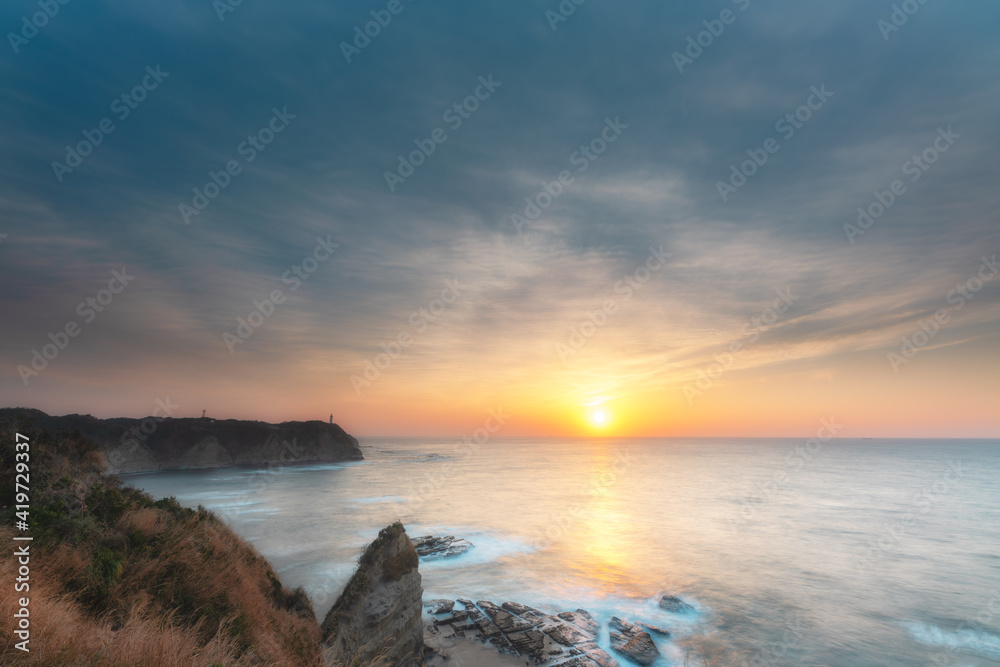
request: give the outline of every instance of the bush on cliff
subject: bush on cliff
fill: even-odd
[[[157,500],[101,472],[102,456],[91,442],[75,436],[53,437],[39,431],[31,437],[31,529],[30,592],[16,592],[11,584],[0,589],[0,633],[12,638],[18,597],[30,597],[31,653],[16,650],[9,641],[0,651],[0,664],[87,665],[315,665],[321,663],[319,628],[306,593],[283,588],[266,560],[209,511],[183,508],[173,498]],[[4,428],[0,445],[0,541],[12,545],[14,518],[14,447],[11,429]],[[18,565],[15,558],[0,559],[0,581],[14,582]]]

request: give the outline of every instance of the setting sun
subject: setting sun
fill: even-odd
[[[595,410],[591,415],[591,420],[594,425],[600,427],[604,426],[608,420],[608,416],[606,412],[602,410]]]

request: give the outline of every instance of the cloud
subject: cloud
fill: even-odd
[[[459,279],[463,294],[392,367],[398,381],[432,378],[440,387],[489,381],[512,388],[542,374],[605,384],[617,396],[633,381],[665,392],[704,363],[785,287],[801,298],[740,362],[756,371],[882,349],[937,309],[951,287],[1000,245],[995,161],[1000,52],[986,26],[997,18],[997,6],[982,1],[962,10],[930,3],[887,43],[875,27],[883,11],[860,1],[823,6],[789,1],[747,6],[681,75],[671,57],[719,11],[700,7],[583,5],[553,32],[544,16],[551,2],[496,6],[411,4],[347,63],[341,48],[370,17],[366,3],[301,3],[292,8],[244,3],[221,22],[208,3],[140,7],[115,1],[83,13],[69,5],[20,53],[5,60],[0,168],[8,184],[0,194],[0,278],[11,287],[0,298],[8,317],[0,353],[5,403],[23,402],[17,367],[118,266],[135,267],[136,283],[39,382],[53,389],[77,382],[192,387],[266,375],[290,383],[313,367],[335,376],[333,395],[352,396],[348,377],[411,325],[410,315],[432,302],[448,279]],[[590,367],[566,369],[554,347],[660,244],[674,256],[578,354]],[[946,126],[962,136],[853,246],[842,229]],[[836,93],[725,203],[716,184],[776,131],[775,124],[823,84]],[[147,64],[171,73],[60,183],[51,165],[112,112],[110,103],[140,82]],[[990,337],[978,328],[998,321],[997,290],[990,284],[934,352],[954,356]],[[221,338],[274,289],[289,291],[289,300],[233,355]],[[521,237],[511,217],[568,168],[575,178]],[[384,176],[440,126],[449,137],[392,193]],[[327,236],[342,245],[294,294],[282,277]],[[187,225],[179,212],[232,159],[242,171]],[[456,128],[450,128],[444,114],[491,75],[503,84]],[[571,158],[619,116],[629,128],[581,172]],[[296,118],[250,161],[238,148],[286,107]]]

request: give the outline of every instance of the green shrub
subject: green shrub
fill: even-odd
[[[106,547],[100,549],[96,553],[89,569],[89,573],[94,577],[102,588],[109,589],[115,584],[121,574],[122,568],[122,557]]]
[[[189,518],[195,514],[195,511],[184,507],[179,503],[175,497],[171,496],[151,502],[153,507],[167,511],[177,520]]]
[[[98,482],[92,486],[85,500],[87,506],[91,513],[105,524],[111,525],[118,521],[121,517],[132,505],[128,498],[114,485]]]

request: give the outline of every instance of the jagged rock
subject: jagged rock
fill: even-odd
[[[598,645],[599,624],[585,609],[551,615],[517,602],[508,601],[499,606],[488,600],[473,602],[459,597],[457,605],[466,607],[461,611],[454,611],[447,617],[433,620],[427,627],[428,642],[439,646],[442,636],[438,628],[453,628],[456,632],[448,637],[473,636],[496,647],[502,653],[512,655],[544,667],[619,667],[619,663]],[[644,659],[647,652],[641,638],[628,649],[640,659]],[[622,637],[622,646],[627,644],[633,637]],[[441,601],[436,600],[428,606],[439,607]],[[635,625],[635,636],[643,632]]]
[[[491,617],[495,616],[499,612],[504,610],[491,601],[483,600],[478,600],[475,604],[478,608],[482,609],[485,613]]]
[[[417,554],[402,525],[398,522],[382,530],[361,556],[358,568],[320,627],[325,661],[328,666],[372,662],[377,656],[389,664],[406,667],[422,664],[424,630],[422,620],[422,591]]]
[[[424,601],[424,607],[431,609],[430,613],[435,615],[449,613],[453,610],[455,602],[454,600],[436,599],[434,600]]]
[[[507,638],[517,651],[522,654],[526,654],[537,661],[541,661],[543,657],[544,641],[544,635],[535,629],[522,632],[518,632],[511,634],[507,634]]]
[[[668,611],[676,613],[685,613],[689,611],[693,611],[693,607],[676,596],[665,595],[660,598],[659,607]]]
[[[464,539],[451,536],[444,536],[440,537],[432,536],[423,536],[411,538],[418,555],[425,558],[441,558],[459,555],[466,552],[475,545]]]
[[[596,664],[600,667],[619,667],[619,663],[595,643],[588,642],[577,646],[583,651],[583,656]]]
[[[560,618],[573,624],[595,640],[598,635],[599,625],[595,619],[586,610],[578,609],[574,612],[562,612],[557,615]]]
[[[660,654],[648,632],[641,632],[623,646],[617,649],[621,653],[641,665],[650,665],[658,658]]]
[[[516,633],[532,629],[535,625],[515,616],[491,602],[487,601],[478,601],[477,604],[505,634]]]
[[[660,635],[668,637],[671,636],[671,632],[666,629],[661,627],[648,624],[647,623],[639,622],[638,625],[644,628],[651,633]]]
[[[531,630],[534,626],[530,623],[508,613],[508,612],[501,610],[497,615],[493,617],[493,621],[503,632],[507,634]]]
[[[614,616],[609,620],[609,629],[612,646],[617,642],[624,643],[642,631],[641,627],[624,620],[618,617]]]
[[[522,604],[508,601],[501,604],[501,608],[530,622],[537,627],[546,623],[548,617],[538,610]]]
[[[626,656],[632,660],[642,665],[652,664],[660,654],[649,634],[638,625],[627,622],[617,617],[612,617],[609,623],[610,635],[610,641],[612,649]]]
[[[569,625],[563,624],[559,624],[554,627],[545,630],[545,633],[552,639],[561,645],[571,647],[581,642],[586,641],[586,637]]]
[[[483,618],[476,623],[484,637],[490,638],[500,634],[501,630],[496,624],[485,618]]]

